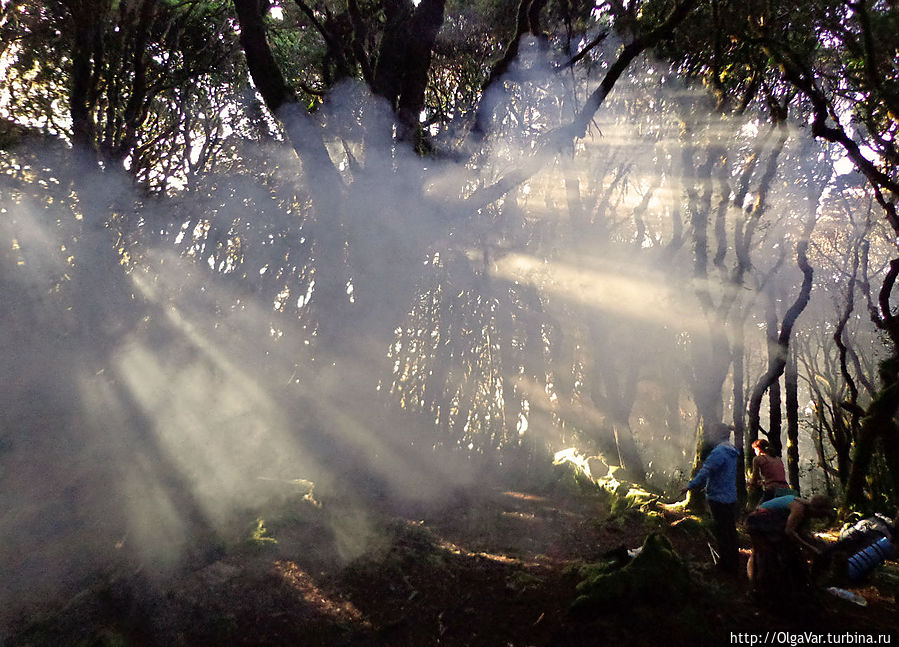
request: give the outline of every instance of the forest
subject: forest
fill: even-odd
[[[708,451],[710,429],[724,423],[739,450],[738,491],[743,506],[754,441],[765,438],[782,458],[793,490],[832,497],[843,522],[899,509],[899,212],[899,5],[892,0],[515,0],[0,0],[0,537],[0,645],[216,645],[498,645],[607,644],[596,632],[636,646],[678,636],[695,644],[720,644],[722,628],[752,625],[749,610],[712,621],[695,611],[665,620],[639,640],[605,620],[563,621],[577,581],[570,564],[592,562],[617,544],[639,547],[652,524],[705,518],[701,490],[671,508]],[[418,586],[414,573],[428,564],[468,592],[496,588],[490,613],[522,619],[522,633],[463,632],[491,621],[451,588]],[[731,596],[700,567],[701,595],[686,582],[668,597]],[[894,569],[871,605],[872,614],[896,605],[899,571]],[[687,560],[708,560],[706,542],[684,535],[672,542]],[[394,613],[427,600],[429,629]],[[854,609],[851,626],[898,627],[868,622]],[[653,625],[649,611],[636,611],[631,623]]]

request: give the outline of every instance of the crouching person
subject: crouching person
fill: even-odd
[[[834,513],[832,501],[827,496],[817,495],[808,501],[789,495],[772,499],[760,505],[759,509],[749,515],[746,522],[746,529],[752,541],[752,553],[746,569],[757,599],[776,605],[788,599],[790,595],[802,592],[809,587],[810,582],[805,552],[814,558],[824,553],[824,545],[810,534],[809,523],[816,518],[832,518]]]

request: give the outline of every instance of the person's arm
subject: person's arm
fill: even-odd
[[[709,476],[713,471],[719,467],[723,460],[721,453],[712,450],[703,463],[696,475],[687,485],[684,489],[689,490],[695,489],[706,484]]]
[[[752,468],[751,477],[748,486],[751,488],[759,487],[761,484],[760,461],[761,457],[762,456],[758,455],[753,458],[752,464]]]
[[[789,503],[790,514],[786,522],[785,529],[786,535],[801,546],[804,546],[816,554],[821,554],[821,549],[813,544],[805,537],[801,534],[802,525],[806,518],[806,504],[798,500],[795,500]]]

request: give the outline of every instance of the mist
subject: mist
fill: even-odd
[[[720,117],[706,91],[680,81],[660,62],[643,57],[615,87],[586,137],[560,143],[553,137],[571,121],[619,46],[610,38],[592,70],[560,73],[535,42],[528,43],[494,98],[491,135],[465,144],[466,155],[420,157],[392,137],[391,111],[363,88],[349,83],[331,95],[315,116],[277,115],[289,127],[320,129],[337,179],[300,162],[273,118],[266,138],[240,138],[240,150],[191,184],[171,185],[166,195],[146,193],[118,169],[79,168],[66,144],[29,140],[2,152],[0,365],[2,369],[0,605],[5,623],[51,596],[74,593],[100,571],[127,563],[159,575],[207,559],[215,538],[232,536],[261,505],[300,491],[321,502],[333,497],[353,504],[354,493],[424,501],[449,501],[456,491],[522,477],[526,464],[551,475],[553,454],[570,448],[614,466],[624,450],[614,439],[629,435],[650,484],[674,492],[693,460],[701,394],[718,392],[709,414],[727,420],[732,379],[721,373],[716,336],[727,326],[746,326],[747,373],[757,376],[765,361],[766,289],[781,314],[799,289],[794,247],[821,209],[808,195],[808,164],[824,155],[803,127],[770,133],[760,115]],[[348,561],[365,549],[366,508],[360,499],[356,514],[334,520],[336,541]],[[695,177],[699,142],[717,141],[726,160],[719,178]],[[689,213],[705,199],[722,210],[702,239]],[[730,280],[743,241],[752,260],[738,289]],[[456,140],[464,129],[460,119],[435,137],[437,149]],[[765,163],[780,155],[771,189],[762,188]],[[696,269],[700,243],[710,251],[704,275]],[[749,234],[750,209],[764,189],[763,202]]]

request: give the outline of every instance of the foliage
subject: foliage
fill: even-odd
[[[708,424],[730,421],[743,434],[747,401],[754,405],[748,433],[781,434],[774,384],[758,383],[767,362],[799,351],[810,438],[800,439],[802,459],[813,457],[830,492],[846,491],[865,408],[883,405],[896,373],[877,386],[874,365],[896,349],[876,342],[891,324],[889,265],[894,252],[896,70],[891,44],[897,10],[888,3],[809,2],[799,6],[651,0],[620,3],[521,2],[519,16],[502,2],[114,2],[9,0],[0,10],[2,236],[0,286],[3,290],[3,371],[22,439],[3,429],[3,459],[11,464],[40,437],[53,447],[105,437],[109,412],[125,447],[136,447],[154,468],[142,473],[189,525],[245,493],[241,478],[257,479],[260,467],[308,460],[316,476],[426,496],[502,472],[503,482],[560,483],[612,492],[615,513],[642,509],[658,495],[632,486],[648,478],[677,492]],[[895,505],[896,464],[881,437],[855,482],[877,506]],[[800,244],[808,243],[816,283],[809,308],[777,350],[769,346],[787,304],[793,302],[803,280],[793,261]],[[551,456],[564,447],[601,460],[613,477],[550,467]],[[419,7],[441,8],[439,30],[421,55],[411,56]],[[38,414],[52,397],[79,431],[43,423]],[[837,175],[846,154],[862,173]],[[251,531],[257,544],[271,543],[261,525]],[[764,386],[750,399],[746,384]],[[892,424],[873,433],[896,435]]]
[[[658,604],[681,598],[691,587],[691,578],[687,568],[667,538],[657,533],[652,533],[647,536],[640,552],[630,562],[619,568],[606,565],[586,566],[582,572],[583,578],[577,586],[578,596],[572,604],[572,610],[579,613],[595,611],[610,612],[640,604]]]
[[[9,102],[0,108],[20,123],[35,124],[45,132],[71,141],[79,127],[80,108],[89,120],[86,136],[106,163],[119,167],[124,164],[149,189],[166,190],[174,177],[180,184],[211,161],[208,149],[192,160],[192,146],[218,147],[222,126],[215,121],[227,115],[240,91],[240,67],[236,61],[233,34],[225,27],[229,18],[222,3],[190,2],[159,4],[133,1],[82,6],[77,2],[10,2],[6,10],[8,18],[0,23],[0,48],[8,55],[4,82],[10,90]],[[73,106],[71,88],[76,62],[87,66],[90,76]]]
[[[121,100],[104,111],[98,103],[91,115],[99,149],[130,154],[130,172],[150,190],[176,193],[183,188],[200,199],[202,208],[175,215],[162,231],[187,257],[208,263],[234,281],[293,260],[252,280],[260,290],[277,295],[278,310],[288,315],[287,303],[305,302],[312,289],[315,251],[302,223],[315,212],[307,208],[309,196],[292,192],[280,176],[280,165],[253,152],[251,143],[279,131],[271,116],[253,116],[254,104],[243,95],[246,86],[234,31],[220,28],[229,17],[209,3],[170,4],[148,27],[147,83],[154,88],[141,109],[146,119],[128,124],[125,111],[131,98],[141,99],[135,71],[114,75],[113,60],[144,36],[126,20],[138,5],[125,3],[98,25],[119,38],[119,50],[109,49],[109,59],[94,61],[98,96]],[[591,401],[620,419],[630,417],[625,405],[635,385],[655,380],[649,364],[616,385],[610,375],[625,372],[610,350],[623,333],[584,324],[578,351],[569,355],[547,308],[561,307],[528,286],[494,287],[489,294],[465,260],[447,251],[430,265],[435,281],[422,280],[411,317],[390,354],[396,365],[390,391],[403,409],[437,420],[434,446],[472,452],[491,462],[518,452],[532,463],[547,443],[522,444],[530,438],[517,432],[523,421],[541,427],[548,437],[568,435],[609,457],[621,447],[609,448],[608,435],[629,436],[618,421],[602,431],[551,404],[532,402],[519,383],[521,366],[526,379],[553,385],[546,395],[567,398],[578,406]],[[300,3],[281,3],[279,15],[267,14],[265,24],[276,62],[304,104],[336,85],[341,76],[363,76],[363,59],[375,60],[383,39],[383,17],[375,4],[360,3],[360,19],[367,25],[364,56],[348,47],[350,17],[342,7],[321,2],[305,11]],[[464,116],[474,112],[492,59],[504,48],[512,28],[509,12],[488,3],[462,6],[450,3],[435,47],[427,93],[435,134],[444,126],[462,135]],[[637,27],[637,12],[643,25],[660,21],[669,7],[665,2],[638,3],[625,14],[590,13],[583,6],[550,3],[542,14],[546,24],[584,39],[612,19],[622,35]],[[29,25],[28,42],[48,48],[46,71],[70,75],[65,54],[77,32],[60,5],[55,14],[41,14],[26,4],[14,22]],[[639,70],[646,79],[637,96],[622,103],[631,121],[649,106],[676,107],[664,93],[650,91],[651,86],[668,82],[658,70]],[[251,200],[235,195],[235,171],[250,185],[258,183],[278,194],[273,200]],[[25,94],[15,93],[21,102],[9,108],[23,118],[42,112],[54,117],[59,113],[37,104],[28,109]],[[513,248],[540,234],[530,224],[500,244]],[[614,179],[586,189],[582,198],[603,201],[602,192],[616,190]],[[28,58],[23,48],[11,69],[21,77],[38,59]],[[524,103],[534,88],[513,80],[511,98]],[[643,219],[641,235],[662,243],[662,232]],[[663,147],[665,124],[642,125]],[[603,347],[605,376],[601,378],[590,354],[599,355]],[[131,153],[126,153],[128,129],[141,133]],[[676,59],[677,35],[659,50]],[[591,65],[614,53],[598,48],[590,52]],[[56,83],[57,104],[65,103],[66,82]],[[38,78],[25,88],[35,92],[53,83]],[[122,233],[132,240],[148,242],[133,226]],[[623,244],[632,234],[620,228],[610,235]],[[457,293],[453,283],[474,281],[474,286]],[[54,29],[68,41],[56,43],[45,30]],[[595,176],[611,178],[614,166],[606,165]],[[286,211],[303,214],[300,221],[278,216]],[[548,373],[542,365],[548,356],[557,366]],[[670,158],[670,151],[652,152],[658,161]],[[241,217],[244,205],[259,217]],[[496,205],[489,210],[498,220],[503,210]],[[366,298],[360,273],[358,298]],[[543,129],[548,114],[533,123]],[[560,102],[545,101],[546,113]],[[133,260],[140,253],[137,246],[128,252]],[[644,196],[649,201],[655,189],[650,185]],[[348,247],[351,255],[360,247],[358,241]],[[575,320],[585,320],[583,314],[570,311]],[[588,241],[581,230],[571,237]],[[280,227],[279,219],[298,226]],[[307,307],[293,313],[307,316]],[[701,4],[697,17],[709,8]],[[109,127],[120,122],[123,130]]]
[[[248,545],[256,549],[262,549],[266,547],[276,545],[278,542],[276,538],[270,535],[263,519],[259,518],[254,523],[248,540]]]
[[[694,516],[685,516],[671,526],[686,535],[699,539],[706,540],[712,537],[712,533],[709,522],[705,519]]]

